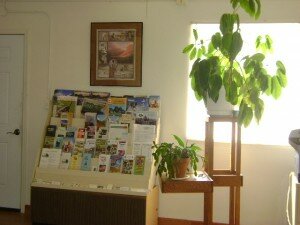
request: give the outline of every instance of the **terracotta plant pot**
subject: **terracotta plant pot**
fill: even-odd
[[[174,165],[175,178],[182,178],[186,177],[186,174],[188,166],[190,162],[190,158],[181,158],[175,162]]]

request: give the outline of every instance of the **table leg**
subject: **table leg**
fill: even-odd
[[[204,193],[204,225],[212,225],[213,215],[213,194],[211,193]]]

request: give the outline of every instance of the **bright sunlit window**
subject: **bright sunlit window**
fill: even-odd
[[[288,83],[287,87],[283,89],[281,96],[277,101],[270,97],[265,98],[265,108],[264,113],[259,125],[253,120],[250,126],[242,129],[242,143],[276,145],[288,145],[288,135],[292,129],[300,129],[300,46],[299,42],[300,32],[300,24],[242,24],[240,26],[244,41],[243,50],[240,55],[243,56],[253,53],[255,48],[255,38],[259,35],[270,35],[273,41],[273,45],[274,53],[271,55],[273,63],[280,59],[285,65],[287,73]],[[187,127],[187,138],[195,140],[204,140],[205,132],[205,126],[206,110],[203,101],[198,102],[195,98],[189,81],[188,92]],[[224,142],[229,142],[231,129],[230,124],[222,123],[216,123],[215,128],[215,141]],[[209,39],[211,35],[218,31],[218,25],[214,24],[194,24],[191,29],[197,29],[199,35],[204,41]],[[272,71],[272,65],[270,65],[270,71]]]

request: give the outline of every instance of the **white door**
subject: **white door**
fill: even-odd
[[[22,106],[23,84],[23,71],[24,49],[24,35],[0,35],[0,207],[20,209],[21,177],[21,154],[22,132],[21,126],[22,124]]]

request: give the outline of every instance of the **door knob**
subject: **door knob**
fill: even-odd
[[[12,132],[7,132],[7,134],[11,134],[18,135],[20,134],[20,130],[18,129],[16,129]]]

